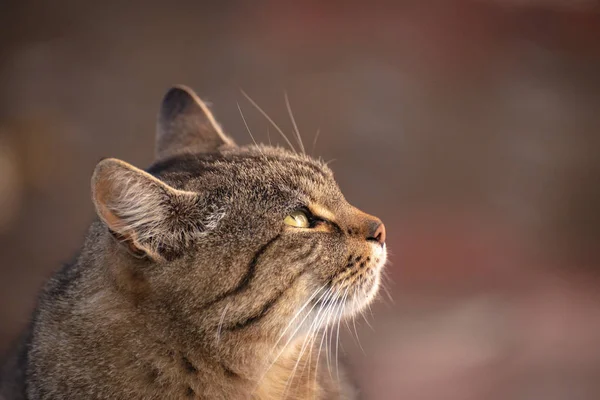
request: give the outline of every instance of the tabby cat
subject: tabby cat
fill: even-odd
[[[328,166],[303,154],[271,146],[237,146],[222,130],[205,104],[189,89],[179,85],[166,93],[159,113],[155,162],[146,172],[118,159],[104,159],[98,163],[92,178],[92,196],[98,218],[91,226],[79,256],[53,276],[40,295],[30,327],[13,355],[3,367],[2,394],[9,399],[353,399],[357,395],[331,354],[322,351],[331,338],[324,335],[323,329],[359,312],[377,295],[381,269],[386,261],[385,228],[380,220],[351,206],[343,197]]]

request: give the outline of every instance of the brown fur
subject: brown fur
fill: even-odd
[[[386,257],[384,228],[379,220],[350,206],[341,194],[327,166],[304,155],[266,146],[237,147],[222,131],[207,108],[190,89],[177,86],[166,94],[159,117],[156,162],[145,172],[117,159],[101,160],[92,177],[92,195],[99,219],[91,226],[79,257],[50,279],[39,299],[29,335],[24,336],[18,357],[4,368],[1,393],[12,399],[168,399],[191,398],[214,399],[349,399],[355,396],[342,371],[327,363],[323,350],[323,328],[332,328],[339,320],[360,312],[374,297]],[[311,226],[299,228],[283,224],[285,217],[300,208],[311,217]]]

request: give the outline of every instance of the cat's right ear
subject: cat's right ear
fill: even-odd
[[[97,165],[92,178],[92,195],[97,214],[113,235],[137,256],[148,256],[156,260],[173,258],[182,253],[186,246],[211,229],[216,222],[215,216],[206,212],[207,208],[203,207],[199,194],[175,189],[151,175],[125,162],[115,159],[104,159]]]
[[[225,146],[235,146],[234,141],[224,133],[206,104],[191,89],[181,84],[170,89],[163,98],[157,124],[156,151],[157,161],[171,156],[187,152],[214,152]]]

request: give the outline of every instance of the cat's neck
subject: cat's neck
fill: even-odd
[[[103,281],[88,286],[105,288],[91,296],[84,296],[83,305],[97,326],[87,328],[95,337],[89,339],[97,343],[108,337],[122,337],[122,343],[117,347],[103,346],[117,365],[127,358],[134,363],[127,368],[127,379],[134,387],[130,390],[142,393],[149,388],[164,392],[164,398],[190,397],[213,398],[251,398],[257,400],[292,398],[320,398],[324,390],[321,375],[328,374],[325,354],[319,355],[320,336],[311,340],[303,336],[296,338],[285,346],[281,343],[277,348],[272,338],[243,333],[226,335],[218,338],[210,332],[198,332],[181,322],[165,320],[165,315],[151,315],[145,304],[145,288],[143,279],[138,279],[133,265],[126,265],[122,254],[118,252],[105,252],[103,257],[94,256],[93,250],[82,253],[79,263],[95,264],[90,270],[96,271],[90,279]],[[107,245],[112,238],[97,238],[95,245]]]

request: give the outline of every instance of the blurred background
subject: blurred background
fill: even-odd
[[[154,125],[160,99],[172,83],[187,83],[209,102],[227,132],[240,144],[251,143],[237,108],[238,100],[257,141],[282,143],[272,127],[240,94],[241,87],[287,132],[293,132],[283,99],[286,91],[304,140],[312,154],[328,159],[348,200],[380,218],[387,224],[390,256],[385,290],[366,318],[357,321],[362,350],[344,327],[343,349],[366,399],[519,399],[600,399],[600,17],[600,6],[592,0],[460,0],[375,2],[357,1],[157,1],[101,2],[6,0],[0,6],[0,325],[0,353],[4,352],[26,323],[42,283],[76,252],[93,215],[88,179],[100,157],[118,157],[144,168],[152,162]]]

